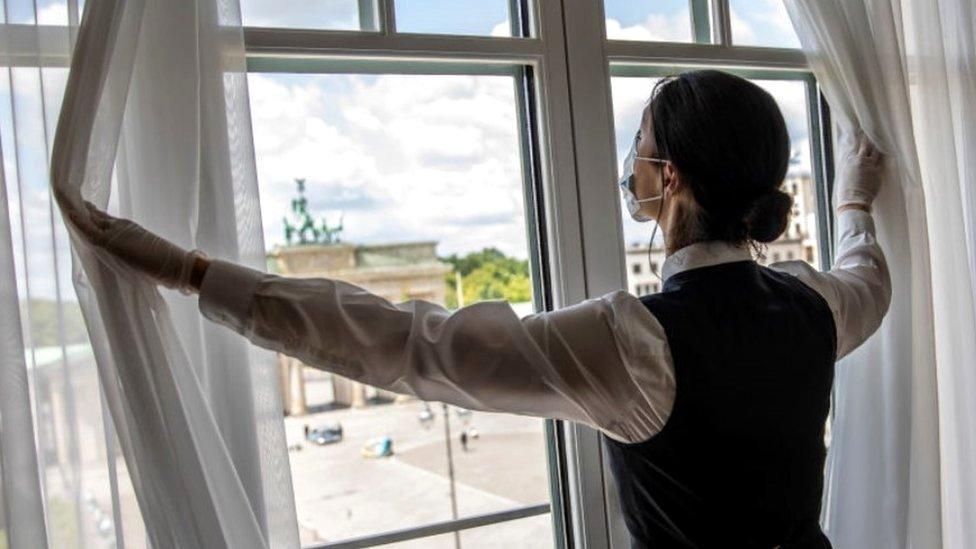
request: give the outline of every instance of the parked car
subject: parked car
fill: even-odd
[[[310,429],[306,435],[307,441],[320,445],[326,445],[340,442],[343,438],[343,429],[340,423],[335,423]]]
[[[392,440],[388,435],[371,439],[367,441],[362,450],[363,457],[370,458],[379,458],[393,456]]]

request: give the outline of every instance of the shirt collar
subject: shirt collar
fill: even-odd
[[[665,260],[662,269],[662,276],[664,283],[672,276],[684,271],[726,263],[752,260],[752,254],[747,246],[736,246],[726,241],[709,241],[697,242],[684,247],[669,255]]]

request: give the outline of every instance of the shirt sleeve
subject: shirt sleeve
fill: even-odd
[[[836,255],[833,268],[827,272],[819,272],[803,261],[780,262],[770,266],[774,269],[792,274],[819,293],[830,307],[837,331],[837,359],[844,357],[859,346],[876,331],[888,309],[891,297],[891,286],[890,277],[884,254],[876,239],[874,222],[870,214],[861,210],[851,209],[836,214]]]
[[[452,311],[426,300],[412,300],[395,304],[356,285],[326,278],[308,279],[279,277],[223,261],[212,261],[203,280],[199,306],[206,317],[240,333],[259,346],[293,356],[307,364],[376,387],[473,409],[579,421],[624,442],[644,441],[663,427],[673,405],[675,381],[664,329],[638,299],[621,289],[556,311],[533,314],[520,318],[506,302],[498,300],[477,303]]]

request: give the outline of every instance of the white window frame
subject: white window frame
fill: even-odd
[[[534,279],[538,309],[550,310],[586,299],[576,182],[566,58],[562,21],[562,3],[558,0],[510,0],[511,13],[521,16],[513,24],[513,38],[402,33],[397,33],[393,0],[360,0],[363,31],[342,31],[272,28],[244,28],[249,72],[276,72],[416,74],[508,74],[520,77],[532,90],[524,104],[520,103],[520,119],[533,126],[523,130],[521,147],[523,155],[530,153],[535,157],[523,158],[523,169],[532,171],[530,185],[538,194],[538,212],[527,215],[540,256],[548,258],[548,265],[533,264]],[[563,505],[564,498],[575,502],[589,494],[596,494],[602,507],[602,481],[599,475],[584,474],[584,463],[593,459],[582,449],[575,451],[577,431],[552,420],[545,423],[551,484],[551,504],[534,505],[313,546],[317,549],[373,546],[498,523],[551,512],[557,546],[582,546],[573,541],[582,535],[566,528],[591,504]],[[601,513],[595,526],[601,529],[605,521]],[[520,72],[524,66],[530,69],[527,76]],[[571,491],[585,495],[572,497]]]
[[[575,39],[567,41],[567,48],[574,132],[573,140],[578,168],[581,229],[587,298],[628,287],[622,226],[606,220],[621,220],[620,201],[616,193],[608,192],[617,176],[610,76],[654,76],[694,67],[714,67],[737,72],[743,76],[757,78],[784,78],[806,82],[814,177],[818,187],[819,233],[822,268],[829,265],[831,253],[829,202],[829,137],[821,129],[829,126],[829,116],[802,50],[732,45],[729,0],[690,0],[695,43],[678,43],[608,40],[605,34],[603,0],[564,0],[566,6],[573,6],[565,11],[565,33]],[[577,463],[587,480],[580,482],[586,489],[575,496],[588,503],[588,513],[572,517],[580,522],[586,547],[629,548],[630,540],[620,512],[613,480],[605,466],[598,435],[591,429],[577,425],[568,427],[575,432]],[[597,504],[601,494],[603,498],[602,506]],[[602,485],[602,494],[594,493]],[[600,531],[601,517],[605,528]]]

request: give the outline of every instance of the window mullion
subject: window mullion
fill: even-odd
[[[695,43],[710,43],[712,40],[710,0],[690,0],[692,29]]]
[[[378,24],[379,22],[378,28],[380,32],[387,35],[391,35],[396,33],[396,25],[395,4],[395,0],[377,0],[378,13],[379,17]]]
[[[586,288],[586,297],[596,297],[627,286],[625,281],[622,226],[615,220],[620,219],[620,199],[614,183],[617,176],[613,116],[605,32],[603,0],[563,0],[566,49],[572,117],[572,136],[575,154]],[[575,547],[600,548],[618,545],[615,541],[627,538],[620,514],[612,507],[617,494],[606,476],[601,437],[596,430],[576,424],[566,424],[566,436],[569,458],[571,502]]]
[[[712,22],[712,42],[715,44],[728,47],[732,45],[731,12],[730,11],[729,0],[711,0]]]
[[[380,31],[380,21],[378,16],[380,11],[378,4],[378,0],[358,0],[358,6],[360,26],[360,30],[365,31]]]

